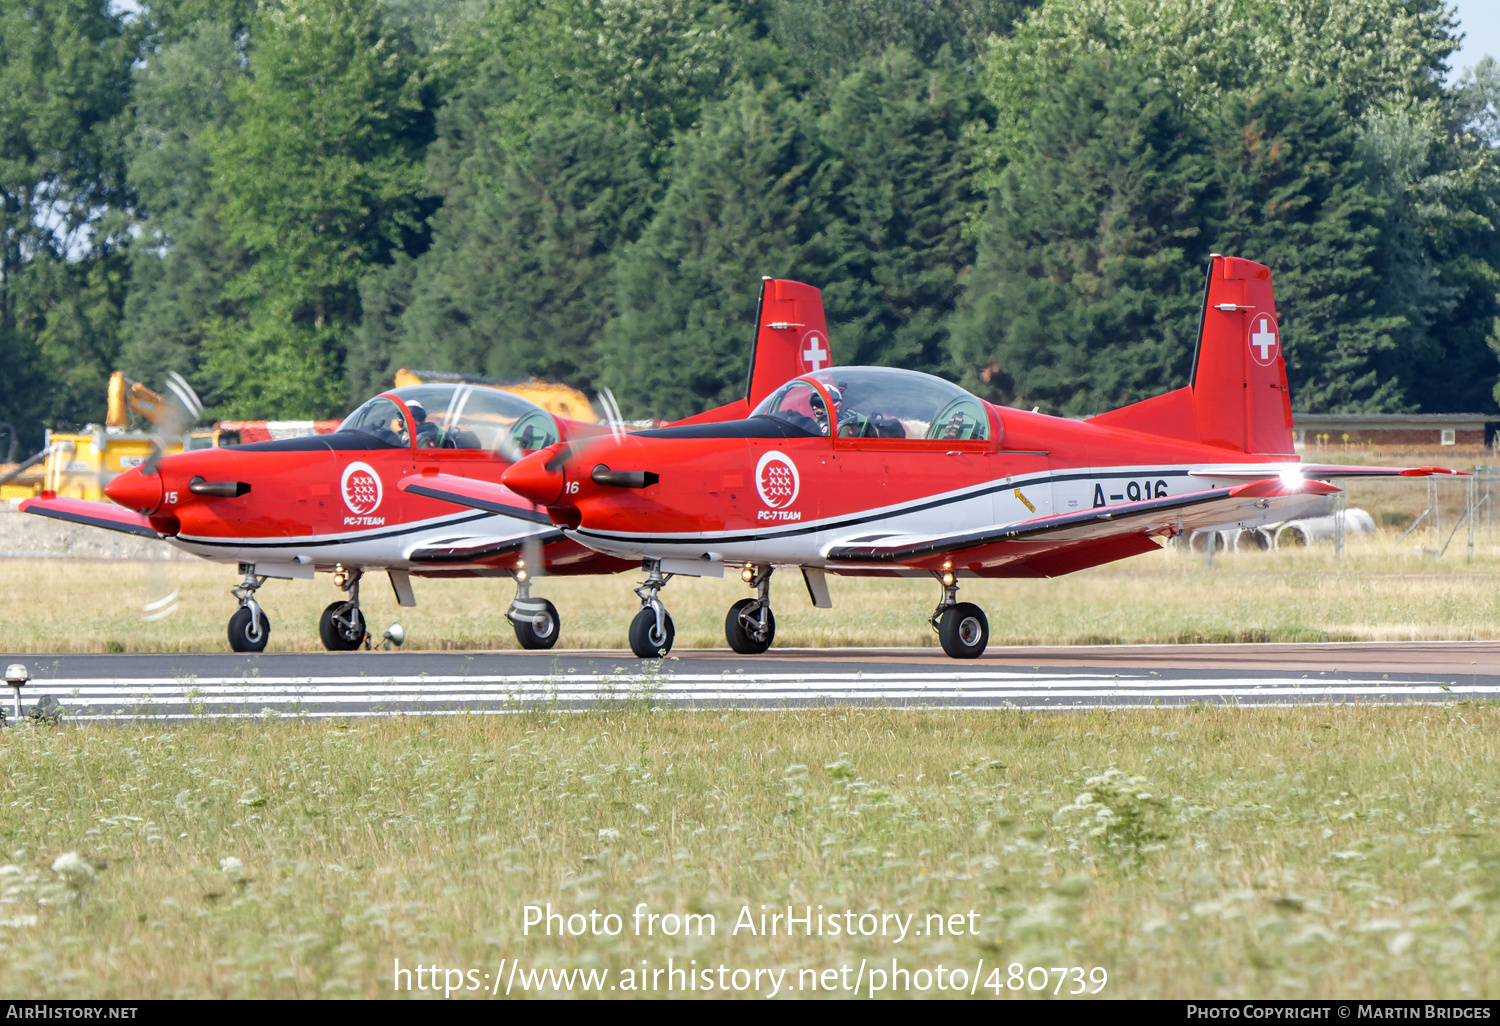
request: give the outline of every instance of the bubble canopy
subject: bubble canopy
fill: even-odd
[[[390,446],[443,449],[498,450],[508,435],[523,452],[537,450],[558,441],[559,435],[555,419],[540,407],[508,392],[482,386],[434,383],[408,386],[387,392],[366,402],[341,423],[339,431],[358,431]],[[410,422],[393,398],[400,399],[411,414]]]
[[[882,367],[848,367],[816,371],[789,382],[758,405],[751,415],[772,417],[814,434],[872,438],[945,440],[953,441],[986,440],[990,437],[990,420],[982,402],[967,391],[945,380],[920,372]],[[825,395],[835,409],[830,418]],[[816,382],[822,390],[816,389],[808,382]],[[830,433],[830,420],[836,427]]]

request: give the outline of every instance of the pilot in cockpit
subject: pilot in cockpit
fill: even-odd
[[[425,408],[418,400],[408,400],[407,405],[416,429],[416,448],[437,448],[442,447],[444,432],[436,425],[427,420]]]

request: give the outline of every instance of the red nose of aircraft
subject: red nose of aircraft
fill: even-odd
[[[163,496],[163,487],[161,477],[154,469],[149,473],[145,473],[137,466],[122,473],[107,485],[104,490],[110,499],[121,506],[145,515],[153,514],[161,504]]]
[[[554,450],[548,449],[537,452],[517,462],[504,472],[500,482],[509,489],[533,502],[546,506],[556,505],[562,494],[565,481],[561,466],[550,470],[546,464],[557,455]]]

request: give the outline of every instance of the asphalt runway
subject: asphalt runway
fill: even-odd
[[[642,661],[623,651],[274,653],[250,656],[221,653],[0,656],[0,663],[25,662],[34,679],[22,694],[28,711],[50,697],[72,721],[166,721],[207,717],[332,717],[481,714],[639,705],[696,709],[774,709],[858,705],[884,707],[1049,709],[1154,707],[1197,704],[1266,705],[1372,702],[1438,702],[1500,699],[1500,642],[1445,642],[997,648],[971,663],[951,660],[935,649],[781,649],[758,656],[737,656],[724,650],[684,650],[662,661]]]

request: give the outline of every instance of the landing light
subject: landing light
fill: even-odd
[[[753,582],[755,575],[755,569],[753,566],[747,565],[742,570],[741,576],[743,581],[747,583]]]
[[[14,716],[19,724],[21,717],[21,710],[20,689],[29,682],[30,677],[28,669],[24,664],[17,663],[7,666],[5,673],[5,682],[13,689],[14,699]]]
[[[333,577],[333,581],[336,586],[341,589],[344,588],[347,580],[346,574],[341,571],[335,573]]]
[[[516,582],[523,582],[528,579],[528,573],[523,569],[518,569],[515,575]]]
[[[956,579],[954,574],[950,571],[946,571],[942,573],[940,580],[945,587],[951,587],[954,583]]]
[[[1288,469],[1283,471],[1279,474],[1284,487],[1290,490],[1298,490],[1304,485],[1304,480],[1299,470],[1295,469]]]

